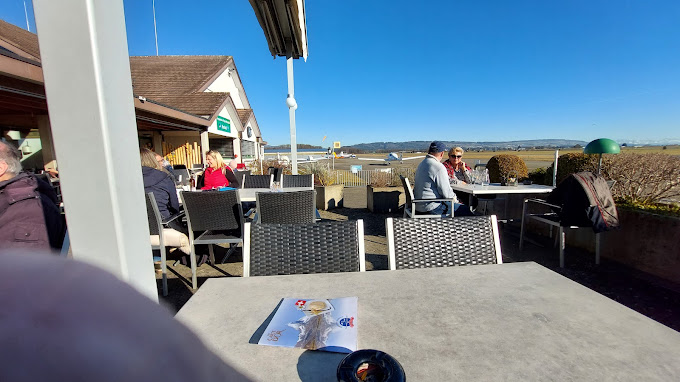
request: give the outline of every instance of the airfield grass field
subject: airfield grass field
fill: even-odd
[[[463,160],[470,165],[477,163],[485,163],[493,156],[503,154],[516,155],[523,159],[527,165],[529,171],[550,166],[554,159],[555,150],[551,149],[538,149],[540,150],[500,151],[468,151],[464,153]],[[640,154],[655,153],[662,153],[671,155],[680,156],[680,145],[672,145],[665,148],[664,150],[662,146],[625,147],[621,149],[621,153],[636,153]],[[342,158],[335,161],[336,169],[349,169],[349,165],[363,165],[364,170],[372,167],[381,165],[385,166],[388,164],[379,162],[373,163],[356,159]],[[390,167],[417,167],[419,160],[412,160],[401,163],[397,161],[391,162]],[[373,153],[369,154],[356,154],[360,158],[373,158],[380,159],[385,158],[387,154],[383,153]],[[582,153],[584,148],[559,149],[559,155],[570,153]],[[418,156],[422,156],[424,153],[403,153],[404,158]]]

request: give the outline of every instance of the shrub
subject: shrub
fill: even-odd
[[[551,177],[552,173],[550,174],[550,178],[548,175],[545,168],[538,168],[528,173],[528,178],[535,184],[540,184],[551,185]],[[546,183],[546,179],[550,179],[550,184]]]
[[[336,177],[335,172],[331,171],[328,164],[314,163],[310,163],[309,166],[300,169],[299,174],[314,174],[314,181],[315,185],[326,186],[332,185],[336,183]]]
[[[284,162],[280,162],[275,159],[267,159],[263,160],[258,160],[250,162],[247,167],[253,175],[262,175],[262,171],[264,174],[268,174],[269,167],[282,168],[283,174],[290,174],[292,173],[290,165]]]
[[[509,177],[514,176],[519,180],[527,178],[528,172],[526,164],[519,156],[505,154],[501,154],[491,157],[489,160],[486,167],[489,171],[490,181],[494,183],[503,182]]]
[[[612,189],[612,195],[618,200],[639,205],[651,205],[667,199],[680,197],[680,158],[666,154],[655,153],[641,154],[634,154],[620,154],[611,156],[605,175],[608,178],[616,181]]]
[[[594,155],[579,153],[567,153],[558,157],[557,184],[561,183],[565,179],[571,174],[586,171],[596,173],[599,159],[599,155]],[[546,173],[545,184],[552,185],[552,180],[554,165],[554,163],[546,169]],[[611,160],[610,155],[605,155],[603,158],[603,173],[606,173],[606,169],[609,165]]]
[[[387,187],[393,184],[392,181],[393,176],[392,172],[376,171],[372,171],[370,179],[370,185],[373,187]],[[399,180],[398,176],[396,180]]]

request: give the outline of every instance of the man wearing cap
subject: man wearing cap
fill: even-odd
[[[417,168],[415,173],[414,196],[417,199],[453,199],[454,216],[471,216],[473,215],[468,206],[459,203],[455,194],[451,188],[446,168],[441,162],[444,154],[447,150],[446,145],[439,141],[435,141],[430,144],[427,155]],[[450,202],[416,203],[416,211],[423,213],[438,215],[447,214],[451,207]]]

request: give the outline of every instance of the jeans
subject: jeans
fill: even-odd
[[[474,216],[474,213],[470,210],[469,206],[462,204],[458,203],[454,203],[453,210],[454,208],[454,217],[459,216]],[[446,214],[449,210],[450,206],[450,202],[442,202],[439,206],[432,210],[428,211],[429,214],[437,215],[441,215]]]

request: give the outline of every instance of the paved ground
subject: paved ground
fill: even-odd
[[[501,239],[504,262],[534,261],[573,280],[676,330],[680,331],[680,285],[674,285],[651,276],[643,274],[604,259],[599,266],[594,266],[594,255],[578,249],[567,248],[565,269],[559,268],[559,256],[550,239],[534,238],[538,245],[528,244],[523,252],[518,251],[519,233],[518,226],[506,225],[501,228]],[[321,212],[322,218],[332,220],[363,219],[365,228],[365,245],[367,270],[387,270],[387,252],[384,221],[386,217],[400,217],[402,214],[374,214],[366,209],[366,189],[362,187],[353,189],[345,188],[344,208]],[[179,264],[175,266],[169,266],[169,296],[160,299],[176,312],[192,295],[189,281],[191,273],[188,267]],[[206,264],[198,268],[199,286],[209,277],[241,277],[243,267],[240,248],[223,264],[214,265]],[[226,251],[219,247],[215,254],[218,262]],[[162,284],[158,281],[159,289]]]

